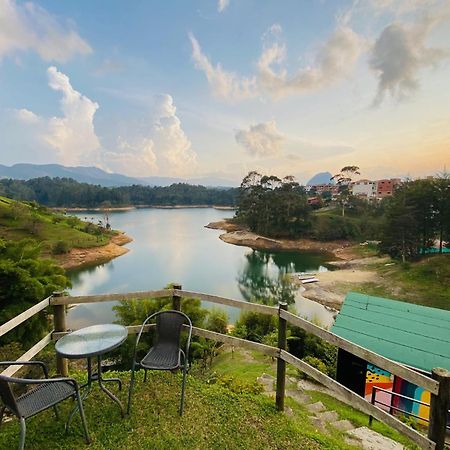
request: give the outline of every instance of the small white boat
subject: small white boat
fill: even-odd
[[[316,274],[315,273],[301,272],[302,273],[298,274],[298,278],[300,281],[305,280],[312,278],[314,278]]]
[[[310,283],[319,282],[319,279],[315,277],[310,277],[308,278],[302,279],[301,282],[302,284],[306,284]]]

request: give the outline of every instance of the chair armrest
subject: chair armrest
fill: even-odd
[[[42,368],[45,378],[48,378],[48,369],[46,365],[41,361],[0,361],[0,366],[21,365],[39,366]]]
[[[16,384],[25,385],[45,384],[52,383],[65,382],[69,383],[73,385],[75,391],[79,392],[79,386],[76,380],[72,378],[64,377],[51,378],[43,379],[30,379],[24,378],[8,377],[4,377],[8,382]]]

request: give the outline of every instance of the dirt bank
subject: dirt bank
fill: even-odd
[[[99,247],[85,248],[72,248],[69,253],[58,256],[57,259],[58,264],[65,269],[72,269],[87,265],[99,264],[105,262],[122,255],[128,252],[129,250],[123,246],[133,240],[123,232],[119,234],[115,235],[107,245]]]
[[[365,283],[383,284],[383,279],[372,269],[371,264],[378,264],[387,262],[389,258],[370,257],[362,259],[356,251],[354,244],[348,241],[340,241],[322,242],[309,239],[299,239],[295,240],[267,238],[243,229],[229,220],[218,221],[207,224],[206,228],[220,229],[227,232],[219,236],[221,240],[231,244],[250,247],[259,250],[308,251],[326,252],[330,254],[330,259],[338,259],[338,261],[331,261],[327,264],[333,265],[337,270],[321,272],[316,275],[320,282],[302,285],[297,275],[293,274],[292,278],[295,283],[305,288],[301,296],[337,310],[341,309],[346,293],[353,287]]]
[[[261,236],[244,229],[238,225],[227,220],[210,223],[205,227],[215,229],[220,229],[227,232],[218,237],[223,241],[232,244],[242,246],[246,246],[258,250],[308,251],[327,252],[332,254],[341,259],[351,259],[354,255],[351,250],[351,243],[347,241],[340,241],[322,242],[309,239],[275,239]]]

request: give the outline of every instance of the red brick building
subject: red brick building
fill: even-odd
[[[377,198],[384,198],[392,195],[395,190],[397,186],[401,184],[401,180],[398,178],[394,178],[392,179],[388,179],[378,180],[376,183],[376,194]]]

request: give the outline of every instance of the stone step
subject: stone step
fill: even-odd
[[[366,427],[361,427],[348,431],[347,433],[351,438],[350,442],[354,444],[356,438],[359,442],[357,443],[366,450],[403,450],[405,446],[372,430]]]
[[[355,428],[352,423],[348,420],[344,419],[345,420],[339,420],[331,424],[333,427],[339,430],[344,431],[349,431],[355,429]]]
[[[338,414],[334,411],[327,411],[316,414],[316,415],[319,419],[325,421],[329,423],[333,423],[338,421],[339,419]]]
[[[325,411],[326,409],[322,402],[318,401],[318,402],[311,404],[307,405],[306,407],[309,412],[314,413],[319,413]]]
[[[286,391],[286,396],[291,398],[301,404],[307,404],[311,403],[312,400],[310,396],[296,390],[290,390]]]

